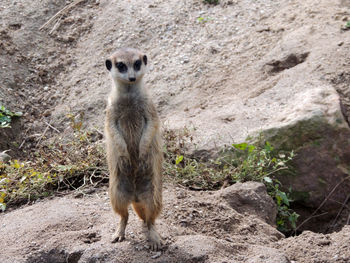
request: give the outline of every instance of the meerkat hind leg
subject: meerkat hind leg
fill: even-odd
[[[132,205],[137,215],[145,222],[146,222],[145,209],[144,205],[140,204],[142,203],[137,202],[133,202]]]
[[[146,211],[148,212],[145,207],[142,203],[134,202],[133,205],[134,210],[143,221],[144,233],[145,231],[146,236],[150,243],[151,249],[154,250],[158,250],[161,248],[162,244],[161,239],[154,226],[154,218],[150,217],[148,221],[147,220],[146,215]],[[149,213],[152,215],[155,213]]]
[[[162,247],[162,241],[159,234],[158,233],[155,228],[154,224],[150,223],[152,224],[146,224],[147,226],[148,231],[147,236],[150,246],[151,250],[156,251],[161,249]]]
[[[146,207],[146,218],[145,225],[147,228],[146,232],[146,236],[149,242],[151,250],[156,251],[161,249],[162,247],[162,241],[160,236],[157,231],[155,227],[155,219],[157,214],[156,209],[148,207]]]
[[[124,240],[125,240],[125,231],[128,220],[128,212],[127,207],[125,208],[122,209],[124,210],[118,210],[117,212],[120,216],[120,220],[118,228],[112,237],[112,243],[121,242]]]

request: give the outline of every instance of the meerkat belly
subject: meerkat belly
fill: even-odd
[[[139,145],[146,122],[143,108],[143,102],[137,94],[131,93],[120,98],[117,103],[118,107],[118,114],[119,116],[117,125],[127,145],[130,157],[135,157],[132,155],[138,155]]]
[[[120,119],[118,125],[119,126],[122,133],[124,139],[127,145],[128,149],[130,155],[134,155],[137,154],[138,156],[139,146],[140,142],[145,124],[145,120],[143,116],[140,114],[134,114],[130,113],[132,114],[125,114],[126,116],[125,117]]]

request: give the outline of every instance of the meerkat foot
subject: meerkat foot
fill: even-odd
[[[121,242],[125,240],[125,235],[119,234],[120,233],[116,233],[112,236],[112,240],[111,243]]]
[[[149,230],[147,236],[150,247],[151,250],[156,251],[161,249],[162,247],[162,241],[159,234],[158,233],[154,228],[153,225]]]
[[[122,219],[120,225],[118,229],[114,234],[112,237],[112,241],[111,241],[112,243],[121,242],[124,240],[125,240],[125,231],[127,220],[128,219]]]

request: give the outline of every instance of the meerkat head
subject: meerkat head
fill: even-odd
[[[117,51],[109,58],[105,62],[106,67],[110,72],[114,82],[121,82],[125,84],[133,84],[138,82],[142,78],[145,73],[147,62],[147,56],[135,49],[129,48],[125,48]]]

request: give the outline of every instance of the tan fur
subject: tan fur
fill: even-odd
[[[125,229],[128,219],[128,207],[131,203],[136,213],[145,223],[147,227],[147,234],[152,250],[158,250],[161,246],[161,240],[153,225],[162,208],[162,176],[161,171],[163,158],[161,138],[159,128],[159,121],[156,109],[145,90],[142,80],[146,66],[145,55],[134,49],[121,49],[114,54],[106,61],[106,65],[110,72],[113,82],[112,90],[109,96],[105,124],[105,130],[108,166],[110,175],[109,190],[111,203],[114,210],[121,218],[119,227],[114,236],[113,242],[125,240]],[[115,63],[123,63],[128,68],[127,72],[120,72]],[[140,70],[135,70],[134,66],[135,60],[141,60],[142,64]],[[134,81],[128,80],[135,77]]]

